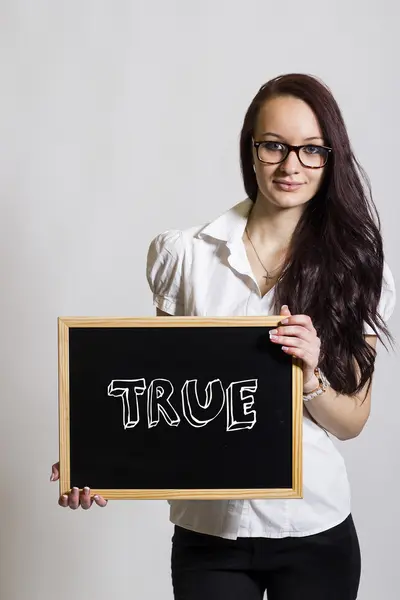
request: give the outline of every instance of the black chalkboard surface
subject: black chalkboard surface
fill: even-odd
[[[203,318],[199,317],[106,318],[59,318],[59,381],[60,493],[65,493],[73,487],[88,487],[107,498],[200,498],[204,499],[235,498],[302,497],[302,362],[291,358],[269,340],[268,330],[277,325],[281,317],[266,317]]]

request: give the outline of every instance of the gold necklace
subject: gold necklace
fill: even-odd
[[[255,253],[258,260],[263,268],[267,274],[262,277],[266,279],[266,280],[270,280],[274,279],[274,276],[269,273],[273,273],[279,269],[283,263],[283,261],[274,269],[271,272],[267,270],[265,266],[261,260],[254,245],[248,232],[247,226],[246,225],[245,230],[246,234]]]

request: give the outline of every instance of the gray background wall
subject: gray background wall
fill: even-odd
[[[161,230],[204,223],[244,197],[238,163],[238,137],[245,110],[261,84],[277,74],[298,71],[319,75],[328,83],[340,103],[356,153],[370,175],[383,226],[387,259],[398,282],[400,273],[397,261],[399,220],[398,157],[400,89],[398,75],[398,3],[389,1],[284,2],[203,0],[91,1],[1,0],[1,12],[1,162],[0,272],[1,276],[0,561],[0,600],[65,600],[73,598],[172,599],[169,564],[171,527],[166,502],[116,501],[87,512],[61,510],[57,505],[58,485],[49,483],[50,466],[57,458],[57,350],[56,319],[58,315],[141,316],[154,314],[145,274],[147,243]],[[353,490],[353,510],[364,555],[361,600],[397,599],[400,579],[397,561],[400,528],[398,516],[399,416],[397,376],[400,358],[380,347],[370,421],[360,438],[339,445],[346,457]],[[398,311],[389,323],[395,336],[400,336]]]

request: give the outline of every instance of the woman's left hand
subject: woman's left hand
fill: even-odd
[[[304,393],[308,393],[318,386],[318,381],[313,370],[318,366],[319,360],[321,343],[310,317],[306,315],[292,315],[288,307],[284,305],[281,309],[280,313],[284,318],[278,328],[270,331],[270,338],[273,343],[282,345],[282,350],[286,353],[296,357],[303,361],[303,389]]]

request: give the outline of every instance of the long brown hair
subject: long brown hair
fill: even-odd
[[[287,304],[293,314],[306,314],[310,316],[321,340],[320,367],[338,393],[351,395],[360,391],[367,382],[371,383],[375,363],[376,351],[364,340],[363,323],[370,325],[382,342],[382,333],[392,342],[392,337],[377,310],[382,288],[384,257],[380,220],[371,192],[369,180],[353,153],[344,121],[338,105],[328,87],[317,78],[304,74],[289,74],[274,78],[261,87],[246,112],[240,138],[241,167],[245,190],[249,198],[255,202],[259,191],[253,167],[252,138],[255,124],[261,106],[272,97],[289,95],[299,98],[308,104],[318,119],[326,144],[333,149],[328,162],[320,190],[307,204],[293,234],[283,271],[275,287],[274,310],[277,315],[282,304]]]

